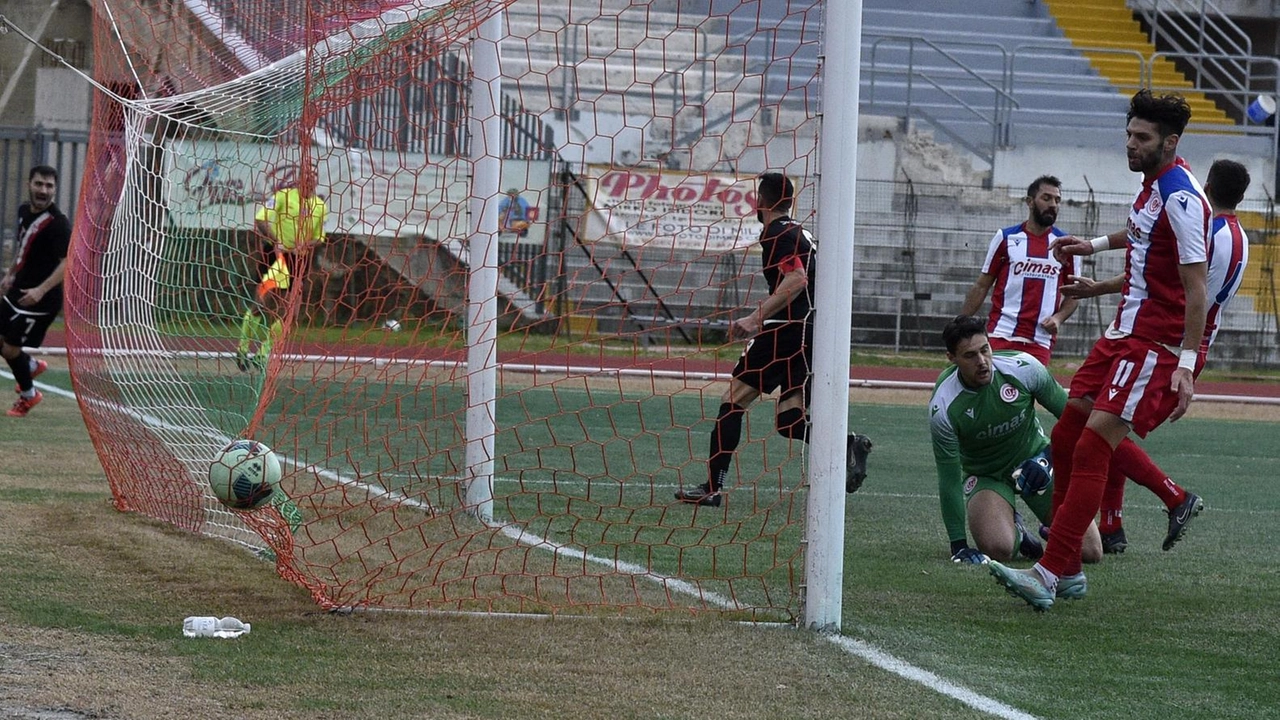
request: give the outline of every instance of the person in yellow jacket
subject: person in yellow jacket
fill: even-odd
[[[237,365],[241,371],[264,367],[270,354],[272,345],[280,337],[284,307],[284,294],[297,278],[302,255],[326,240],[324,225],[327,209],[324,199],[313,194],[305,198],[298,188],[285,186],[274,191],[255,214],[255,231],[263,242],[260,264],[261,279],[256,289],[255,300],[244,313],[236,359]],[[263,315],[271,317],[269,330],[256,351],[251,352],[252,340],[262,336]]]

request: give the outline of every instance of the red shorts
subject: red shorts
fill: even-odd
[[[1051,357],[1051,350],[1036,343],[1015,341],[989,335],[988,340],[993,351],[1019,351],[1024,352],[1034,357],[1047,367]]]
[[[1135,337],[1117,339],[1102,338],[1096,343],[1083,364],[1074,375],[1069,392],[1069,398],[1092,398],[1094,409],[1114,414],[1128,423],[1139,437],[1144,437],[1168,418],[1178,404],[1178,396],[1171,388],[1171,378],[1178,365],[1178,356],[1160,344]]]

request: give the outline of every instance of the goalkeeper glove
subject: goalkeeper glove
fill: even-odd
[[[1043,494],[1053,481],[1053,473],[1051,464],[1046,453],[1041,453],[1024,461],[1012,474],[1016,489],[1023,498]]]
[[[990,559],[984,554],[975,549],[968,546],[964,540],[952,542],[952,561],[956,563],[965,564],[986,564]]]

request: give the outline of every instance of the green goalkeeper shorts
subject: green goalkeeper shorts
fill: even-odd
[[[976,493],[982,490],[991,490],[999,495],[1008,502],[1010,506],[1016,508],[1015,500],[1018,495],[1012,478],[1002,479],[987,477],[968,476],[965,481],[964,488],[966,502]],[[1052,509],[1052,484],[1044,493],[1023,498],[1023,502],[1042,523],[1048,525]]]

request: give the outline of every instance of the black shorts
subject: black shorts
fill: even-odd
[[[5,343],[17,347],[39,347],[44,339],[46,332],[57,316],[57,309],[50,311],[46,309],[33,310],[18,307],[15,301],[6,296],[0,300],[0,333]]]
[[[808,405],[812,348],[812,325],[802,322],[766,324],[761,332],[749,341],[732,372],[732,377],[764,394],[778,390],[781,398],[799,391],[805,392],[805,404]]]

